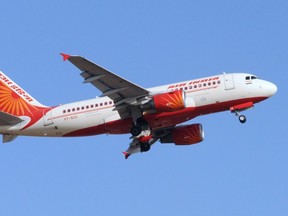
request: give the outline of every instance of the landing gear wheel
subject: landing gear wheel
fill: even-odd
[[[134,125],[134,127],[133,125],[130,131],[132,135],[132,136],[136,136],[140,135],[142,131],[142,127],[138,125]]]
[[[242,123],[245,123],[247,119],[246,118],[244,115],[240,115],[239,117],[239,121]]]
[[[141,152],[146,152],[150,150],[151,146],[149,143],[140,143],[140,146]]]
[[[132,136],[136,137],[140,135],[141,133],[145,131],[149,131],[150,134],[150,127],[148,123],[144,118],[141,117],[137,119],[135,123],[134,122],[130,131],[132,135]]]
[[[148,124],[148,122],[143,118],[141,117],[136,120],[137,125],[143,126],[147,126]]]

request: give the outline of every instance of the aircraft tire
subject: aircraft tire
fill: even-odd
[[[239,121],[242,123],[245,123],[247,119],[246,118],[244,115],[240,115],[239,117]]]
[[[146,152],[150,150],[151,146],[149,143],[140,143],[140,146],[141,152]]]
[[[144,118],[140,117],[141,118],[138,118],[136,122],[137,122],[137,125],[144,126],[148,125],[148,123]]]
[[[134,125],[131,129],[130,131],[132,135],[132,136],[136,136],[140,135],[142,131],[142,127],[138,125]]]

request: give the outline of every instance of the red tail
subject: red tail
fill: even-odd
[[[26,127],[27,127],[39,120],[44,114],[51,109],[41,104],[15,83],[2,72],[0,70],[0,111],[10,114],[17,117],[24,116],[30,117],[31,119],[29,123]]]

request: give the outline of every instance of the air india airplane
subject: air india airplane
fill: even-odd
[[[246,123],[246,118],[241,112],[270,97],[276,93],[277,87],[272,83],[258,78],[252,74],[242,73],[227,73],[150,88],[146,89],[127,80],[107,70],[80,56],[73,56],[61,53],[64,61],[68,60],[81,70],[81,75],[84,79],[83,83],[90,83],[102,92],[101,96],[96,98],[57,106],[45,106],[40,103],[2,72],[0,72],[0,132],[3,136],[3,143],[10,142],[18,136],[70,137],[106,134],[131,134],[131,142],[127,150],[123,152],[126,159],[134,153],[149,151],[151,146],[158,141],[162,143],[173,143],[177,145],[189,145],[201,142],[204,138],[204,131],[201,124],[180,124],[199,116],[224,111],[229,111],[235,114],[241,123]]]

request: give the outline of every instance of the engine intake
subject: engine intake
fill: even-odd
[[[189,125],[176,127],[171,130],[169,134],[161,138],[160,141],[162,143],[173,143],[176,145],[189,145],[198,143],[204,140],[204,131],[201,124],[193,124]]]

